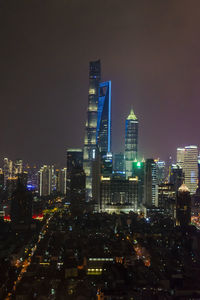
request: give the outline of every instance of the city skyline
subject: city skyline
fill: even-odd
[[[200,143],[198,131],[199,126],[200,26],[200,0],[139,0],[59,0],[55,1],[27,0],[0,0],[0,91],[1,107],[0,130],[1,143],[0,156],[0,299],[10,300],[45,299],[57,300],[174,299],[197,299],[200,294]]]
[[[146,1],[137,4],[127,0],[125,6],[121,1],[95,2],[85,1],[84,7],[79,0],[69,4],[62,0],[59,4],[53,3],[47,7],[44,3],[27,2],[23,1],[18,5],[5,1],[1,3],[1,38],[3,46],[0,50],[1,76],[0,85],[3,113],[0,122],[0,132],[2,139],[1,157],[22,157],[25,161],[50,163],[57,162],[65,163],[65,150],[70,147],[82,147],[84,142],[84,127],[87,108],[88,80],[88,61],[101,59],[103,67],[103,79],[112,81],[112,97],[113,101],[112,116],[113,149],[116,153],[124,150],[121,146],[124,139],[124,121],[132,105],[140,123],[139,149],[141,156],[166,159],[170,153],[175,158],[176,148],[186,145],[199,145],[198,130],[198,111],[199,105],[198,96],[200,92],[198,85],[199,69],[199,51],[200,45],[198,41],[200,22],[198,15],[200,3],[193,0],[194,6],[185,1],[181,1],[181,9],[178,1],[163,3],[156,1],[150,4]],[[97,22],[92,26],[88,20],[93,13]],[[34,23],[37,16],[37,24]],[[75,13],[77,17],[74,22]]]

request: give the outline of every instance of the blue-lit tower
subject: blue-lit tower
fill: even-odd
[[[102,156],[110,152],[111,146],[111,81],[100,83],[101,77],[101,64],[99,59],[98,61],[90,62],[89,69],[89,84],[88,107],[86,125],[84,145],[83,162],[83,166],[86,176],[86,200],[88,201],[92,199],[92,165],[98,153]]]
[[[105,155],[111,151],[111,81],[107,81],[99,84],[99,91],[98,108],[97,129],[96,137],[97,139],[98,150],[101,155],[101,156]]]
[[[137,161],[138,145],[138,120],[135,114],[134,113],[133,109],[131,109],[130,113],[126,120],[125,133],[125,166],[126,178],[132,176],[132,164],[136,159]]]

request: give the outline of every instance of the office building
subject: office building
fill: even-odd
[[[178,191],[176,201],[176,225],[178,226],[182,226],[182,227],[190,225],[191,221],[191,201],[190,192],[188,188],[185,184],[182,184]]]
[[[137,160],[138,148],[138,120],[132,109],[131,109],[130,113],[126,120],[125,131],[125,166],[126,178],[131,177],[132,175],[132,164],[134,160]]]
[[[67,152],[67,183],[66,187],[67,191],[66,192],[68,201],[72,202],[73,201],[78,201],[85,200],[85,174],[83,168],[83,153],[82,149],[68,149]]]
[[[14,177],[8,177],[6,181],[6,190],[8,198],[10,198],[15,190],[17,186],[17,181],[18,177],[16,176]]]
[[[186,146],[185,149],[184,156],[184,160],[183,169],[185,177],[185,183],[189,190],[191,194],[195,194],[196,190],[198,186],[198,150],[197,146]]]
[[[55,181],[54,166],[52,165],[43,165],[39,171],[39,195],[42,196],[48,196],[54,191],[55,187]]]
[[[55,172],[55,189],[57,194],[66,195],[67,183],[67,168],[64,168],[60,169],[56,169]]]
[[[172,164],[170,170],[169,183],[172,184],[173,184],[174,188],[175,191],[177,192],[179,188],[182,184],[184,180],[184,178],[183,169],[177,164]]]
[[[165,161],[161,161],[158,159],[159,160],[155,160],[157,171],[157,176],[158,184],[161,184],[165,182],[166,178],[166,166]]]
[[[100,211],[104,212],[113,213],[113,212],[118,213],[123,212],[127,213],[130,211],[137,211],[138,205],[138,178],[136,177],[129,177],[129,179],[122,179],[112,178],[111,176],[107,177],[101,176],[100,189]]]
[[[11,209],[10,214],[11,220],[14,224],[19,225],[28,225],[31,223],[32,219],[32,195],[20,181],[19,179],[17,182],[16,188],[12,195],[11,202]]]
[[[120,154],[114,154],[114,172],[123,172],[125,171],[124,162],[124,154],[122,153],[118,153]]]
[[[158,186],[158,207],[161,208],[165,208],[163,209],[167,210],[169,204],[168,203],[168,202],[173,201],[174,202],[176,198],[176,192],[174,188],[174,185],[169,183],[163,183],[159,185]]]
[[[84,143],[83,166],[86,176],[86,197],[87,201],[92,200],[92,164],[99,152],[102,156],[106,154],[111,151],[111,81],[104,82],[100,82],[101,78],[101,64],[99,59],[98,61],[90,62],[89,73],[89,85],[88,106],[86,126]]]
[[[66,188],[67,182],[67,168],[62,168],[64,169],[56,169],[55,172],[55,187],[56,193],[63,195],[66,195],[66,191],[67,187]]]
[[[158,190],[157,173],[157,169],[156,164],[153,159],[147,159],[145,163],[144,176],[144,205],[148,207],[154,206],[158,206]]]
[[[7,158],[4,158],[3,166],[4,180],[4,186],[6,186],[6,183],[7,179],[12,177],[13,175],[13,162]]]
[[[184,161],[185,148],[179,148],[181,147],[177,148],[177,158],[176,162],[179,167],[183,169]]]
[[[67,149],[67,173],[70,174],[74,169],[78,169],[83,168],[83,150],[79,148],[69,148],[71,149]]]
[[[112,175],[113,167],[113,158],[112,153],[108,153],[104,155],[103,155],[101,159],[101,174],[104,176],[110,176]]]
[[[16,175],[18,179],[18,181],[26,187],[27,187],[28,177],[28,173],[24,171],[24,172],[19,173]]]
[[[138,178],[138,205],[140,208],[143,202],[144,196],[144,173],[145,161],[143,160],[141,161],[134,161],[132,164],[132,168],[133,176]]]
[[[23,172],[23,161],[21,159],[17,159],[14,163],[14,173],[15,175],[20,174]]]
[[[27,186],[28,190],[33,191],[37,191],[38,189],[38,168],[35,164],[34,166],[27,165],[24,167],[24,171],[25,169],[28,175],[27,184]]]
[[[200,188],[200,153],[198,156],[198,188]]]
[[[1,192],[4,188],[4,174],[2,169],[0,167],[0,190]]]

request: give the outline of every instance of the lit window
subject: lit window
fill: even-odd
[[[93,88],[89,89],[89,93],[90,95],[94,95],[95,93],[95,89],[91,89]]]

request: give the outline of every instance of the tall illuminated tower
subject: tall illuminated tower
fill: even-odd
[[[4,158],[3,168],[4,176],[4,186],[6,186],[6,181],[13,176],[13,162],[7,158]]]
[[[190,191],[191,195],[195,193],[198,185],[198,150],[197,146],[192,146],[194,145],[190,146],[186,146],[185,149],[184,160],[183,169],[185,176],[185,183],[188,188]]]
[[[96,140],[97,132],[97,123],[98,107],[99,87],[99,83],[101,79],[101,65],[100,60],[96,61],[90,62],[89,67],[89,83],[88,106],[86,123],[85,134],[84,145],[83,162],[83,166],[86,176],[86,196],[88,200],[92,197],[92,162],[95,157],[97,149],[97,138]]]
[[[183,168],[184,162],[184,160],[185,148],[179,148],[181,147],[177,148],[177,165],[181,168]]]
[[[133,109],[131,109],[130,113],[126,120],[125,137],[125,166],[126,178],[132,176],[132,163],[137,159],[138,147],[138,120],[135,114],[134,113]]]
[[[99,90],[98,107],[97,128],[97,134],[96,134],[98,150],[100,152],[101,156],[105,155],[111,151],[111,81],[106,81],[108,82],[101,82],[99,85]]]
[[[39,195],[42,196],[48,196],[53,192],[55,185],[54,180],[55,182],[54,170],[54,166],[52,165],[43,165],[40,170],[39,173]]]
[[[101,78],[101,64],[99,59],[98,61],[90,62],[89,69],[89,86],[88,105],[86,125],[84,144],[83,161],[83,165],[84,171],[86,175],[86,197],[87,201],[92,200],[92,166],[93,162],[96,158],[97,153],[100,153],[101,156],[105,155],[110,152],[111,146],[111,81],[104,82],[100,82]]]

